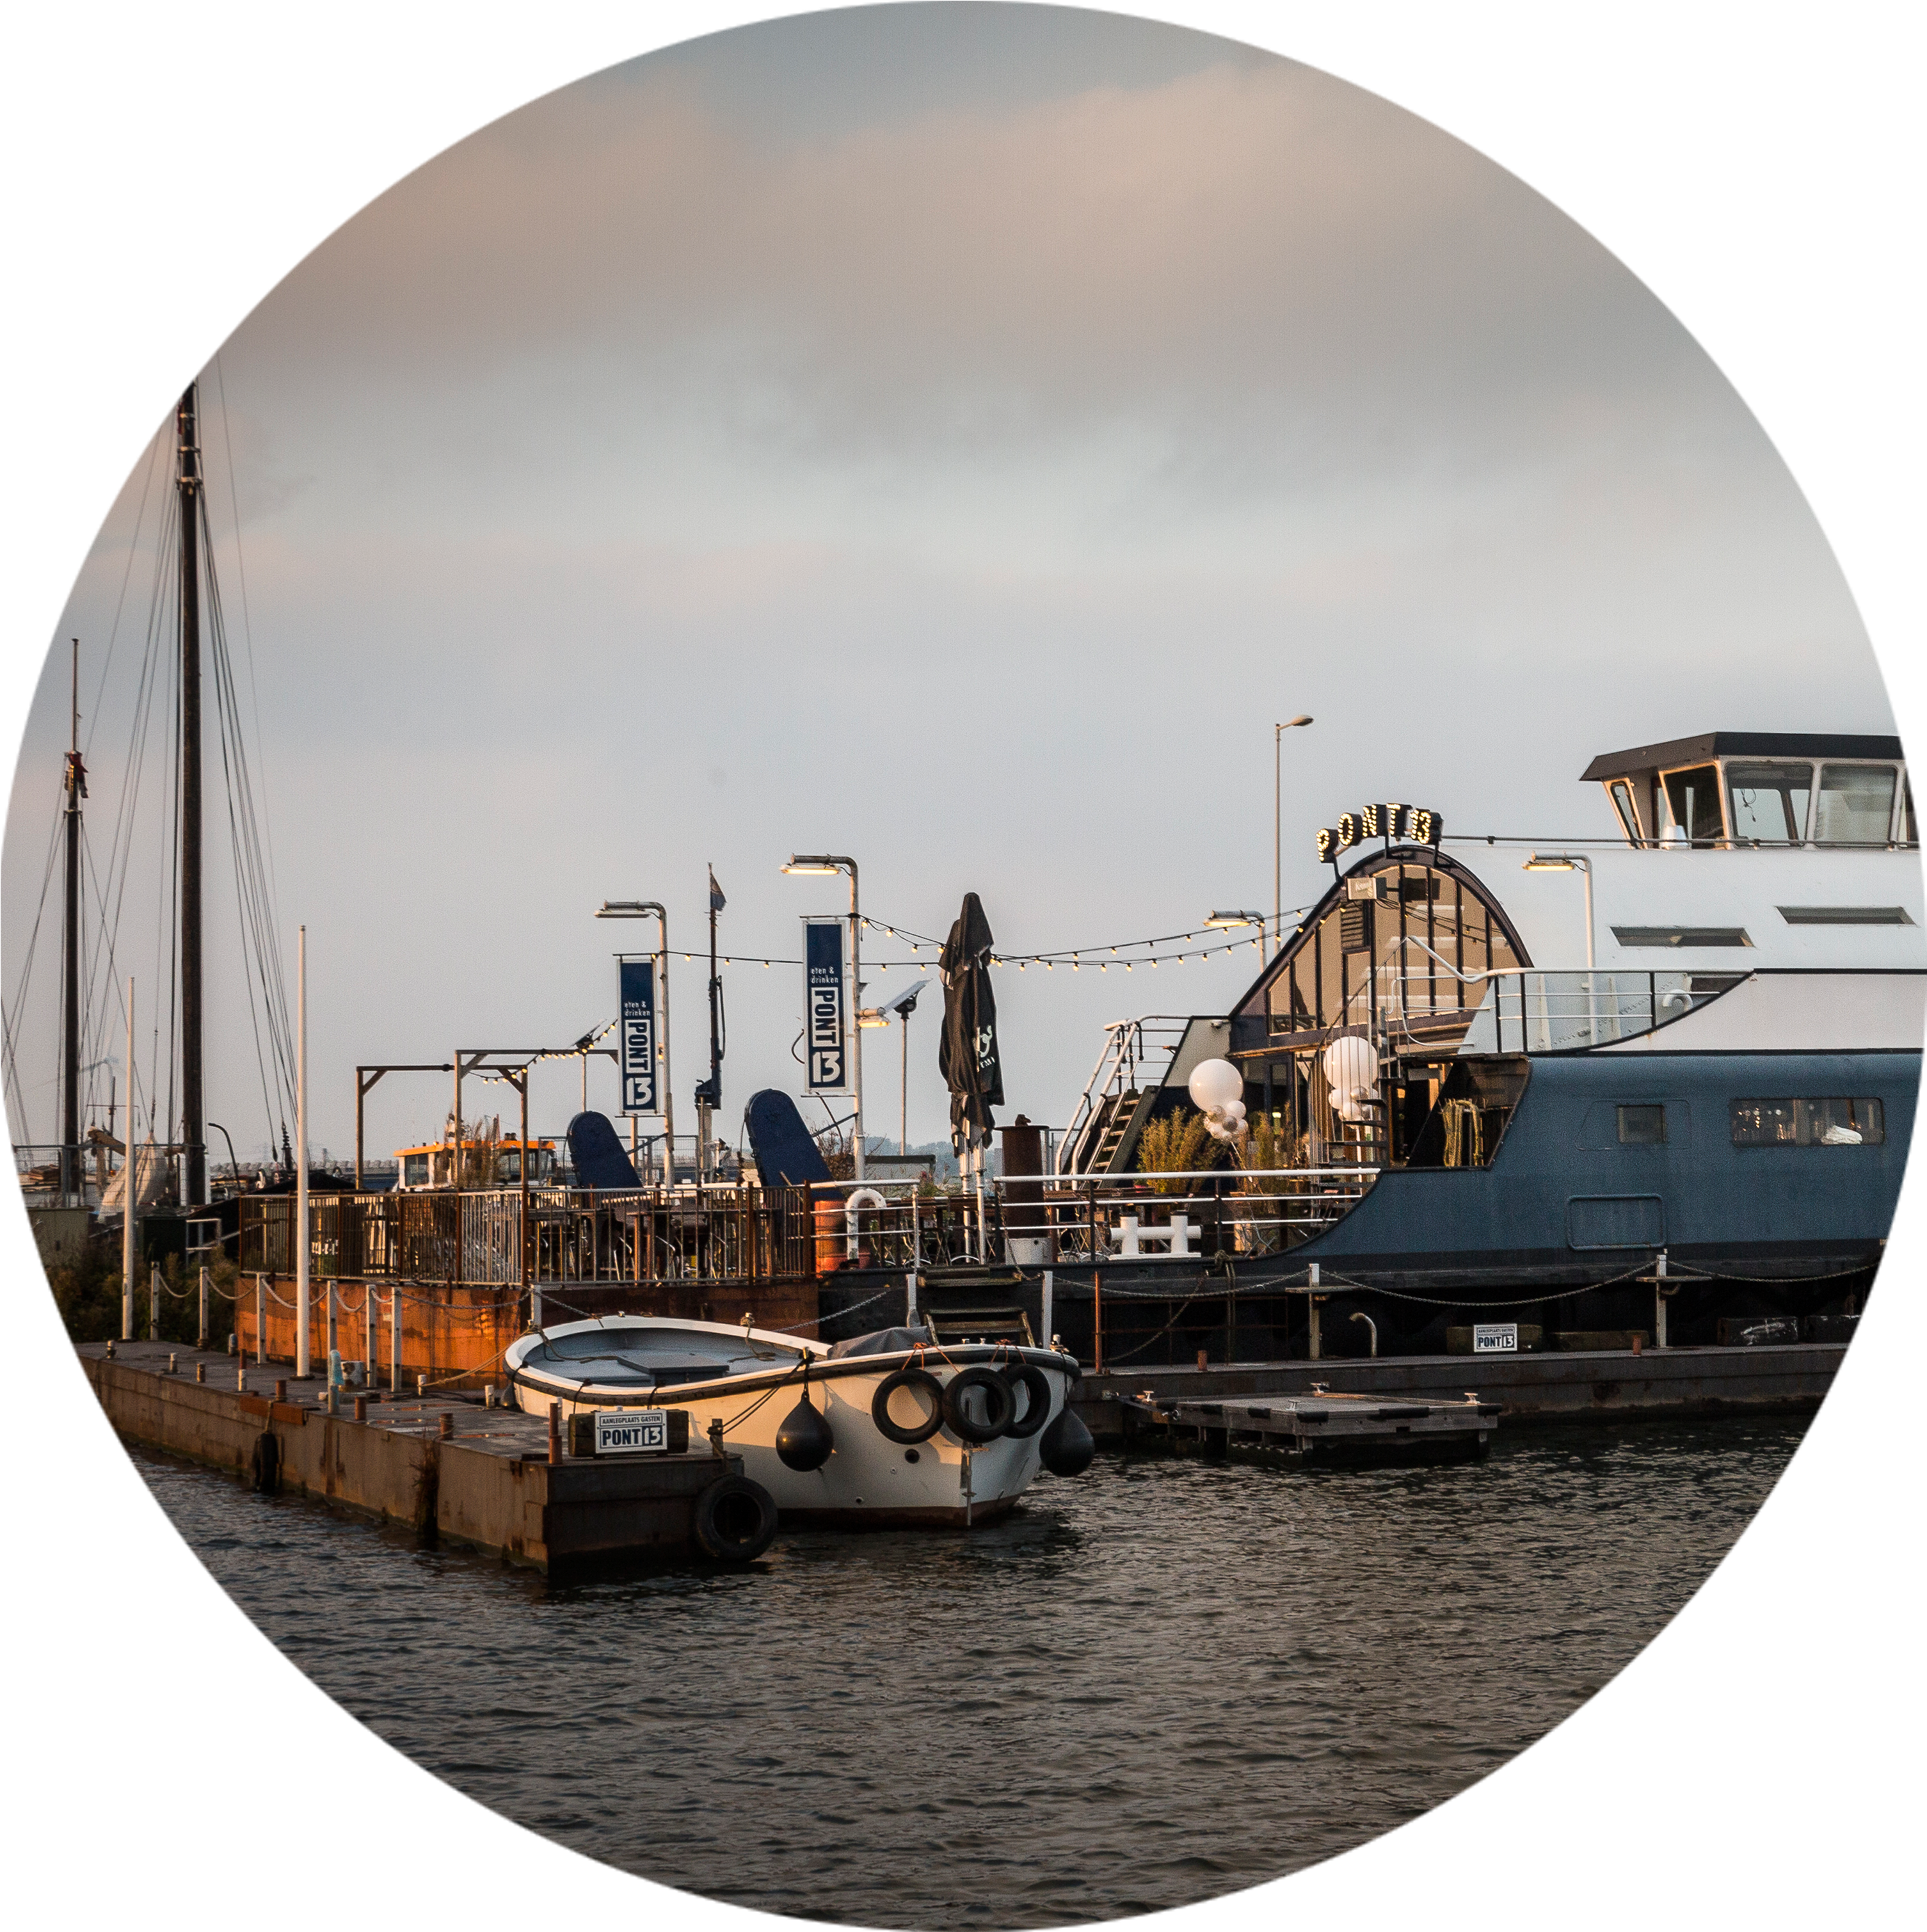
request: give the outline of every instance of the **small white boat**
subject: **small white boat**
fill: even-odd
[[[744,1474],[767,1490],[784,1518],[827,1524],[973,1526],[1005,1514],[1043,1468],[1068,1477],[1088,1467],[1094,1446],[1080,1418],[1065,1406],[1079,1365],[1066,1351],[998,1343],[935,1344],[925,1330],[895,1328],[830,1346],[782,1332],[676,1318],[620,1315],[551,1327],[521,1337],[506,1352],[506,1367],[521,1408],[532,1414],[683,1411],[688,1417],[689,1447],[699,1450],[707,1440],[742,1458]]]

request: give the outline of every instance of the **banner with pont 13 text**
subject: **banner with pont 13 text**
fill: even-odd
[[[626,1115],[656,1115],[662,1111],[659,1098],[658,1045],[654,960],[643,958],[620,961],[621,1112]]]
[[[812,1094],[845,1093],[850,1091],[848,1037],[850,1019],[847,944],[848,921],[842,917],[805,917],[803,920],[805,1006],[804,1047],[807,1090]]]

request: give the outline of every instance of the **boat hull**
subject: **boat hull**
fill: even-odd
[[[720,1424],[723,1449],[742,1460],[743,1473],[767,1490],[785,1520],[830,1526],[975,1527],[1007,1514],[1040,1472],[1043,1430],[1062,1412],[1073,1367],[1068,1358],[1049,1351],[974,1347],[837,1360],[817,1356],[809,1364],[808,1400],[830,1430],[834,1446],[821,1468],[802,1472],[785,1465],[776,1451],[777,1432],[804,1397],[800,1371],[692,1388],[665,1387],[644,1394],[628,1388],[569,1386],[563,1378],[513,1366],[518,1404],[527,1412],[545,1415],[554,1403],[567,1416],[620,1408],[680,1408],[689,1414],[690,1446],[699,1447]],[[1037,1433],[974,1445],[960,1441],[946,1425],[919,1444],[895,1443],[878,1430],[872,1410],[880,1384],[905,1366],[922,1366],[944,1384],[968,1366],[1010,1365],[1020,1352],[1025,1363],[1042,1369],[1050,1388],[1049,1418]]]

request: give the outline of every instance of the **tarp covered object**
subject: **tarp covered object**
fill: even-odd
[[[996,1032],[995,1004],[989,969],[994,940],[979,898],[974,892],[967,894],[941,955],[940,967],[944,990],[944,1014],[938,1064],[951,1095],[950,1118],[953,1148],[961,1158],[967,1147],[986,1144],[994,1124],[991,1109],[1004,1102]]]
[[[807,1186],[831,1179],[824,1156],[806,1126],[791,1096],[779,1090],[764,1090],[752,1096],[745,1109],[745,1123],[760,1180],[764,1186]]]
[[[579,1113],[569,1121],[567,1132],[577,1186],[598,1189],[635,1189],[641,1185],[629,1156],[608,1118],[598,1111]]]

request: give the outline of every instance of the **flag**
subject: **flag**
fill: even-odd
[[[709,872],[710,907],[712,912],[719,912],[725,909],[726,904],[725,898],[715,878],[712,867]]]

